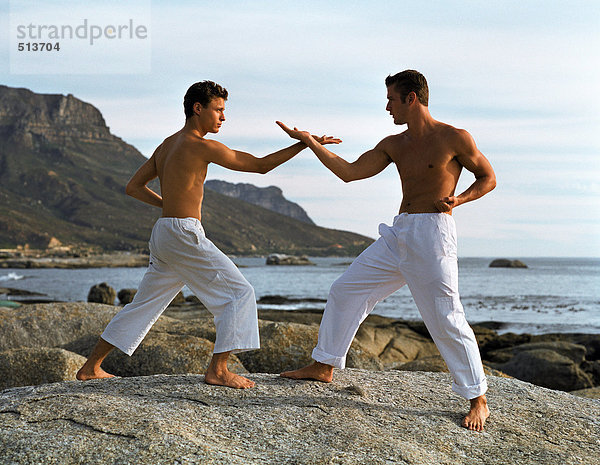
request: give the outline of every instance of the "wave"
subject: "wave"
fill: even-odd
[[[8,274],[3,276],[0,276],[0,281],[19,280],[23,279],[26,276],[20,275],[16,274],[18,273],[12,272]]]

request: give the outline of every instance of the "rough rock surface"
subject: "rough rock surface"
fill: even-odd
[[[459,426],[468,404],[449,389],[450,376],[440,373],[400,372],[371,372],[360,370],[336,371],[334,382],[329,384],[285,379],[275,375],[257,374],[247,375],[258,383],[254,389],[240,390],[205,385],[200,375],[164,375],[85,382],[70,382],[6,390],[0,394],[0,450],[4,463],[21,464],[59,463],[64,464],[170,463],[259,464],[373,464],[474,465],[485,464],[554,465],[597,464],[600,456],[600,402],[534,386],[512,379],[490,377],[489,399],[492,415],[484,433],[471,432]]]

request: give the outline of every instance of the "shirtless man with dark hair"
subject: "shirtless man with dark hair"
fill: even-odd
[[[312,354],[315,362],[304,368],[282,373],[284,377],[331,382],[334,367],[344,368],[347,352],[359,326],[377,303],[404,285],[408,285],[427,328],[453,376],[453,390],[470,401],[470,409],[462,424],[472,430],[481,431],[489,414],[485,395],[487,384],[475,336],[466,320],[458,292],[458,272],[455,223],[451,215],[455,207],[482,197],[496,186],[494,171],[486,158],[478,149],[469,133],[433,119],[428,108],[428,88],[424,75],[413,70],[407,70],[386,79],[388,104],[386,108],[397,125],[407,124],[408,129],[400,134],[389,136],[351,163],[326,149],[307,132],[289,128],[282,123],[277,122],[288,135],[306,144],[326,167],[345,182],[369,178],[381,172],[390,164],[395,164],[401,180],[403,196],[398,215],[391,226],[380,225],[379,230],[381,237],[361,254],[331,288],[320,327],[318,343]],[[473,173],[476,179],[469,188],[459,195],[454,194],[463,167]]]
[[[214,316],[216,338],[213,356],[205,376],[206,383],[237,388],[252,388],[255,382],[228,371],[227,361],[231,353],[259,348],[259,339],[256,302],[253,289],[230,259],[206,238],[200,221],[205,179],[209,164],[214,163],[236,171],[266,173],[293,157],[307,146],[300,142],[261,158],[231,149],[219,142],[204,137],[209,133],[217,133],[225,120],[225,101],[228,95],[225,89],[210,80],[192,84],[184,97],[185,127],[162,142],[150,159],[141,166],[128,183],[126,189],[127,194],[139,200],[162,209],[162,215],[154,226],[150,241],[150,263],[132,302],[124,307],[109,323],[87,361],[77,374],[79,380],[113,377],[101,368],[101,363],[115,346],[131,356],[154,323],[184,285],[188,286]],[[158,176],[160,182],[162,196],[148,188],[147,184]],[[311,139],[323,144],[340,143],[338,139],[323,136]]]

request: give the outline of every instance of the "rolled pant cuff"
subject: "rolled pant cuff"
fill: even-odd
[[[215,347],[213,351],[214,354],[228,352],[230,352],[234,354],[243,352],[247,351],[260,349],[260,345],[258,344],[254,344],[244,347],[235,347],[229,346],[219,347]]]
[[[333,367],[342,369],[345,368],[346,356],[340,357],[334,356],[323,351],[317,348],[315,348],[312,353],[312,358],[317,362],[333,366]]]
[[[127,355],[130,356],[134,353],[137,348],[139,343],[132,345],[127,345],[121,342],[114,339],[104,331],[101,335],[101,339],[102,339],[115,347],[120,350]]]
[[[487,380],[485,378],[480,384],[469,386],[460,386],[453,382],[452,386],[452,390],[459,395],[469,400],[481,396],[485,394],[488,388]]]

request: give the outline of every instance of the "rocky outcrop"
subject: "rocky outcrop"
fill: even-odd
[[[260,326],[261,342],[261,349],[256,351],[250,351],[237,354],[241,361],[250,372],[258,372],[279,373],[286,370],[294,369],[311,362],[310,355],[317,341],[318,327],[294,323],[270,322],[262,322]]]
[[[105,139],[110,140],[112,137],[99,110],[91,105],[76,98],[72,95],[49,94],[45,95],[36,94],[26,89],[12,88],[0,85],[0,127],[11,126],[18,129],[13,137],[22,137],[25,142],[34,146],[41,138],[48,143],[64,143],[66,139],[100,140]]]
[[[494,259],[489,265],[489,267],[515,268],[529,268],[526,264],[519,260],[499,259]]]
[[[307,256],[293,256],[285,254],[270,254],[266,259],[266,264],[269,265],[300,265],[298,266],[314,265]]]
[[[590,388],[595,384],[591,375],[582,370],[581,366],[585,360],[586,347],[568,342],[539,342],[519,345],[509,349],[505,349],[491,353],[487,356],[494,363],[494,367],[516,378],[549,388],[569,391]]]
[[[98,284],[91,287],[88,293],[87,301],[89,302],[105,304],[114,305],[116,294],[115,289],[108,285],[108,284],[104,282],[99,284]]]
[[[86,360],[82,356],[60,348],[23,348],[0,352],[0,390],[10,387],[51,383],[66,380],[75,380],[76,373]]]
[[[118,291],[117,296],[119,300],[120,305],[125,305],[131,302],[137,292],[137,289],[128,288],[126,289],[122,289]]]
[[[43,304],[23,305],[17,309],[8,309],[0,308],[0,351],[18,348],[25,348],[60,347],[82,338],[89,337],[98,337],[109,322],[119,309],[113,306],[91,303],[54,303],[52,304]]]
[[[289,297],[278,295],[263,295],[258,299],[257,304],[284,305],[303,303],[307,303],[324,304],[328,301],[326,299],[318,298],[297,298]]]
[[[583,397],[593,399],[600,399],[600,387],[595,387],[593,388],[589,388],[580,390],[572,391],[571,390],[570,394],[580,397]]]
[[[77,256],[57,257],[52,254],[48,255],[38,251],[34,251],[19,257],[14,257],[0,258],[0,268],[14,268],[21,269],[44,268],[69,269],[102,268],[127,267],[143,267],[147,266],[149,257],[147,254],[139,253],[118,252],[114,253],[88,254],[84,256]]]
[[[235,184],[220,180],[206,180],[205,187],[226,196],[236,198],[244,201],[298,220],[310,224],[315,224],[309,217],[304,209],[297,204],[288,200],[284,197],[281,189],[275,186],[271,186],[263,188],[245,183],[239,183]]]
[[[468,404],[450,390],[451,377],[447,374],[414,372],[373,372],[349,369],[336,373],[333,383],[295,381],[268,374],[249,374],[249,378],[257,382],[255,389],[239,390],[205,385],[200,375],[164,375],[83,382],[72,382],[11,389],[0,393],[0,448],[4,462],[17,465],[46,463],[77,464],[135,463],[141,465],[163,463],[278,464],[340,464],[485,465],[576,465],[597,463],[600,455],[600,404],[595,401],[537,387],[517,380],[491,377],[489,398],[492,415],[484,433],[474,433],[459,426]]]

